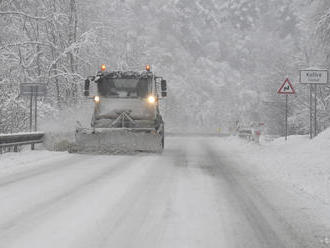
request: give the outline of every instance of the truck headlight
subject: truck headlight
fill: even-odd
[[[156,100],[154,96],[153,97],[152,95],[148,97],[148,102],[151,103],[155,103]]]
[[[101,102],[100,101],[100,97],[99,96],[95,96],[94,98],[94,102],[97,103]]]

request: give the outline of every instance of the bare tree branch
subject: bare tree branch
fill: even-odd
[[[21,16],[32,19],[37,20],[41,20],[45,21],[48,20],[49,16],[32,16],[23,12],[11,11],[5,11],[7,12],[0,11],[0,15],[16,15]]]

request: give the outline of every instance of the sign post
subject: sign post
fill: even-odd
[[[285,140],[287,140],[288,134],[288,95],[293,94],[295,94],[295,91],[289,79],[287,78],[284,82],[279,89],[277,93],[280,94],[284,94],[285,96],[286,101],[285,102]]]
[[[35,127],[34,131],[37,131],[37,99],[38,89],[38,85],[34,88],[35,100]]]
[[[30,132],[32,132],[32,115],[33,107],[32,109],[33,103],[33,94],[31,91],[30,96],[30,117],[29,115],[30,121]]]
[[[288,94],[285,95],[286,100],[286,104],[285,119],[285,140],[287,140],[288,132]]]
[[[316,137],[318,135],[317,130],[317,84],[315,84],[314,101],[314,137]]]
[[[313,137],[313,112],[312,108],[313,102],[313,98],[312,89],[313,85],[311,84],[309,85],[310,87],[309,86],[310,90],[309,88],[310,93],[309,91],[310,95],[310,112],[309,110],[310,114],[310,139],[314,138]]]
[[[315,137],[317,134],[317,93],[318,85],[323,85],[328,83],[328,77],[329,75],[328,70],[318,69],[312,69],[314,68],[310,69],[300,70],[300,83],[305,84],[309,84],[310,86],[310,137],[312,140],[313,136],[313,132]],[[314,117],[313,114],[313,87],[314,89]],[[314,128],[313,130],[313,126],[314,124]]]
[[[34,131],[37,131],[37,97],[42,97],[47,95],[47,89],[46,84],[36,83],[24,83],[20,84],[20,95],[22,96],[26,96],[30,97],[30,132],[32,132],[33,128],[33,96],[35,101],[35,106],[34,127]]]

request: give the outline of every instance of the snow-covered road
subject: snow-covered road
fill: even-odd
[[[320,236],[325,235],[325,227],[304,210],[313,203],[282,185],[266,181],[251,169],[240,165],[246,162],[231,159],[238,152],[213,146],[215,139],[203,138],[188,138],[172,137],[167,140],[167,147],[162,155],[142,154],[131,156],[82,155],[61,153],[53,155],[36,153],[34,162],[31,152],[15,156],[27,156],[27,160],[19,159],[11,165],[21,169],[7,173],[0,173],[0,247],[63,248],[126,247],[163,248],[224,247],[260,248],[271,247],[330,247]]]

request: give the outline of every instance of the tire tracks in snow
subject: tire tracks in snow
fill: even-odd
[[[119,201],[109,207],[109,211],[106,215],[106,217],[102,219],[103,223],[99,228],[99,233],[89,233],[87,240],[81,240],[75,247],[80,247],[84,248],[91,247],[132,247],[137,245],[140,247],[159,247],[157,244],[161,243],[167,224],[165,220],[170,211],[169,207],[171,203],[171,195],[174,190],[170,190],[176,187],[175,180],[179,179],[174,175],[177,171],[176,166],[182,166],[182,155],[181,151],[176,151],[170,158],[166,158],[170,151],[166,149],[162,156],[156,157],[152,167],[148,169],[145,174],[134,183],[120,199]],[[101,240],[97,238],[101,236]]]
[[[31,219],[37,218],[37,216],[40,216],[47,212],[48,212],[55,208],[60,204],[66,201],[75,200],[72,196],[84,192],[84,190],[94,184],[96,184],[101,181],[110,176],[115,176],[129,168],[132,163],[134,162],[132,158],[129,157],[125,158],[120,158],[117,162],[106,168],[97,173],[87,180],[83,180],[83,181],[76,184],[63,192],[52,198],[37,204],[30,208],[25,210],[8,221],[4,223],[0,223],[0,233],[3,234],[8,231]]]
[[[209,144],[205,144],[208,160],[201,167],[211,176],[218,180],[220,188],[223,184],[227,185],[225,191],[227,196],[236,212],[247,221],[247,224],[257,239],[261,247],[270,247],[275,248],[290,247],[295,247],[299,248],[306,247],[316,247],[315,244],[312,245],[310,240],[297,234],[293,228],[274,208],[271,204],[247,179],[248,175],[245,175],[233,166],[228,165],[228,161],[223,161],[220,156]],[[222,193],[225,190],[221,189]]]
[[[73,166],[77,164],[83,160],[90,159],[92,159],[92,157],[88,157],[83,155],[79,155],[67,158],[50,162],[46,162],[35,168],[33,168],[29,170],[25,170],[21,172],[18,172],[8,176],[2,177],[0,179],[0,188],[2,188],[18,182],[28,180],[34,177],[35,177],[63,169],[65,169],[71,166]]]

